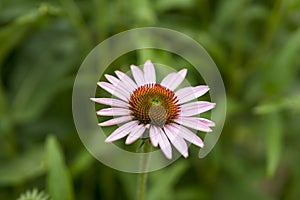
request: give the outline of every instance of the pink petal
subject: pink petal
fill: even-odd
[[[109,126],[122,123],[129,121],[133,119],[133,116],[124,116],[122,117],[114,118],[98,124],[100,126]]]
[[[134,65],[131,65],[131,68],[132,74],[138,86],[141,86],[145,84],[144,74],[140,68]]]
[[[206,93],[209,89],[209,87],[205,85],[199,85],[201,86],[191,87],[186,87],[181,89],[176,92],[175,93],[175,94],[179,100],[179,103],[184,103],[190,101],[199,97]]]
[[[115,96],[127,102],[128,100],[128,99],[125,94],[124,94],[118,90],[117,91],[116,87],[111,84],[110,84],[106,82],[98,82],[97,84],[103,89]]]
[[[215,126],[215,123],[213,121],[203,118],[198,118],[199,122],[202,123],[207,126],[211,127]]]
[[[180,124],[196,130],[199,130],[205,132],[210,132],[212,131],[209,127],[204,124],[199,122],[200,121],[196,119],[198,118],[192,117],[180,117],[180,118],[173,120],[176,122]]]
[[[174,128],[175,130],[179,130],[180,131],[180,135],[185,139],[190,142],[202,148],[203,146],[204,148],[204,144],[202,140],[198,136],[188,129],[182,126],[178,125],[174,123],[169,126],[175,127]]]
[[[137,86],[135,82],[128,76],[124,73],[117,70],[116,72],[115,70],[116,75],[117,75],[124,85],[126,87],[127,87],[130,91],[131,94],[136,88],[137,90]]]
[[[109,82],[115,86],[119,84],[120,80],[117,78],[111,75],[107,74],[104,75]]]
[[[159,138],[158,134],[161,132],[162,132],[162,130],[160,131],[159,129],[162,129],[155,126],[153,125],[151,126],[150,127],[149,133],[150,139],[150,140],[153,146],[156,147],[158,146],[158,136]]]
[[[179,130],[167,125],[164,128],[166,134],[169,139],[174,146],[185,158],[188,157],[188,147],[186,143],[182,137],[181,138]]]
[[[162,130],[158,135],[158,143],[162,151],[167,158],[170,159],[172,158],[172,149],[169,141],[165,134],[164,132],[163,134]]]
[[[161,85],[170,89],[174,91],[183,81],[187,73],[187,70],[185,69],[180,70],[179,72],[175,73],[176,72],[171,73],[164,78],[161,83]]]
[[[170,73],[165,77],[164,78],[161,83],[160,85],[165,86],[163,87],[168,87],[169,83],[174,79],[174,76],[176,76],[176,72],[172,72]]]
[[[125,142],[126,144],[130,144],[134,142],[142,136],[146,129],[146,127],[145,126],[141,124],[142,125],[137,125],[130,133],[127,138]]]
[[[131,91],[128,87],[126,87],[122,81],[115,77],[111,75],[105,74],[107,75],[104,75],[108,81],[114,85],[117,90],[118,88],[120,92],[125,94],[127,98],[128,97],[129,99]]]
[[[156,83],[156,77],[155,70],[154,66],[150,60],[147,60],[144,65],[144,76],[145,82],[146,84],[151,83]]]
[[[127,108],[129,107],[128,103],[126,103],[123,101],[117,99],[109,98],[90,98],[90,100],[94,101],[94,102],[106,105],[108,105],[116,107],[120,107]]]
[[[130,133],[130,129],[131,130],[136,126],[138,125],[138,121],[132,121],[130,122],[129,122],[116,129],[110,136],[106,138],[105,142],[111,142],[115,141],[124,137]]]
[[[215,107],[216,104],[214,103],[209,102],[205,101],[196,101],[198,102],[194,102],[181,105],[180,111],[181,110],[180,116],[190,116],[197,115],[204,112],[209,110]]]
[[[121,108],[104,108],[106,109],[102,109],[97,112],[97,115],[104,116],[119,116],[130,115],[131,113],[131,111],[127,109]]]

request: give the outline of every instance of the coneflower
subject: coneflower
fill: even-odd
[[[131,65],[131,70],[134,80],[124,73],[119,71],[114,71],[117,77],[110,75],[104,75],[109,82],[97,82],[100,87],[115,96],[111,98],[91,98],[92,101],[112,107],[99,110],[97,114],[103,116],[113,116],[113,119],[99,123],[100,126],[109,126],[119,124],[123,124],[106,138],[105,142],[112,142],[118,140],[127,136],[125,144],[130,144],[142,137],[147,132],[151,142],[154,147],[159,146],[163,153],[168,159],[172,159],[172,150],[171,143],[184,157],[188,157],[188,148],[186,140],[202,148],[204,145],[203,141],[194,133],[190,129],[198,130],[204,132],[208,132],[212,131],[210,127],[215,126],[214,122],[204,118],[199,117],[198,115],[215,107],[215,104],[207,101],[196,101],[190,102],[205,94],[210,88],[205,85],[201,85],[194,87],[185,87],[177,90],[179,85],[183,82],[187,73],[187,69],[183,69],[178,72],[173,72],[169,74],[158,84],[156,80],[156,75],[154,66],[150,60],[145,62],[143,71],[135,65]]]

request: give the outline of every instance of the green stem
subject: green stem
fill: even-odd
[[[138,185],[137,192],[137,200],[144,200],[145,198],[146,185],[147,179],[147,169],[148,165],[149,157],[148,151],[149,153],[151,149],[151,145],[149,140],[146,140],[143,146],[143,149],[144,155],[141,162],[141,169],[140,167],[141,172],[139,175]]]

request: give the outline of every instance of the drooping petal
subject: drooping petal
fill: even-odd
[[[175,93],[175,94],[179,100],[179,103],[184,103],[190,101],[199,97],[205,94],[209,89],[209,87],[205,85],[199,85],[201,86],[191,87],[186,87],[181,89],[176,92]]]
[[[149,133],[150,139],[150,140],[153,146],[156,147],[158,146],[158,137],[159,137],[158,135],[160,131],[157,129],[161,129],[153,125],[151,126],[150,127]]]
[[[120,91],[120,92],[125,94],[127,98],[129,98],[131,93],[131,92],[130,88],[126,87],[122,81],[115,77],[111,75],[106,74],[104,75],[109,82],[113,85],[116,86],[114,87]]]
[[[137,86],[135,82],[128,76],[124,73],[117,70],[118,71],[115,71],[116,74],[122,82],[130,91],[131,94],[136,88],[137,90]]]
[[[112,84],[115,86],[119,84],[120,80],[117,78],[111,75],[107,74],[104,75],[107,80]]]
[[[144,74],[140,68],[134,65],[131,65],[131,68],[132,74],[138,86],[141,86],[145,84]]]
[[[163,131],[161,131],[158,135],[158,144],[160,147],[165,156],[169,159],[173,158],[172,157],[172,150],[171,145],[168,139]]]
[[[170,73],[166,76],[164,77],[160,85],[164,86],[165,87],[170,88],[168,86],[174,78],[175,75],[176,77],[176,72],[172,72]]]
[[[132,129],[136,126],[138,125],[138,121],[133,121],[129,122],[121,126],[114,131],[110,136],[106,138],[105,142],[112,142],[122,138],[129,134]]]
[[[128,99],[125,94],[124,95],[121,91],[117,90],[117,88],[111,84],[106,82],[98,82],[97,84],[103,89],[115,96],[125,101],[128,101]]]
[[[137,124],[136,128],[133,129],[130,133],[126,139],[125,143],[128,144],[130,144],[134,142],[142,136],[146,129],[146,127],[142,124],[138,125]]]
[[[133,119],[133,116],[124,116],[122,117],[114,118],[98,124],[100,126],[109,126],[118,124],[122,123],[127,122]]]
[[[102,109],[98,111],[97,110],[97,115],[104,116],[119,116],[130,115],[132,111],[128,110],[130,109],[118,108],[104,108],[106,109]]]
[[[183,69],[178,72],[177,73],[173,72],[168,75],[162,80],[161,85],[174,91],[183,81],[187,73],[187,70],[185,69]]]
[[[194,102],[181,105],[181,111],[180,116],[190,116],[197,115],[201,113],[205,112],[215,107],[215,103],[213,103],[205,101],[196,101],[198,102]]]
[[[215,126],[215,123],[213,121],[203,118],[198,118],[199,122],[202,123],[207,126],[211,127]]]
[[[154,66],[150,60],[147,60],[144,65],[144,76],[145,82],[146,84],[151,83],[156,83],[156,77],[155,70]]]
[[[180,118],[173,120],[179,124],[186,126],[193,129],[198,130],[205,132],[210,132],[212,131],[209,127],[204,124],[199,122],[197,119],[198,118],[192,117],[178,117]]]
[[[186,140],[197,146],[202,147],[200,148],[204,147],[204,144],[202,140],[194,133],[188,129],[180,125],[174,123],[170,125],[170,126],[174,128],[174,131],[178,131],[179,130],[181,136]]]
[[[167,136],[173,145],[185,158],[188,157],[188,147],[186,143],[180,134],[179,129],[176,129],[168,125],[167,124],[164,128],[164,130]]]
[[[109,98],[90,98],[90,100],[94,101],[94,102],[106,105],[117,107],[127,108],[129,107],[128,103],[126,103],[123,101],[117,99]]]

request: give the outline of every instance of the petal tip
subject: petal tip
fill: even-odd
[[[172,154],[167,154],[162,151],[165,157],[170,160],[172,159]]]
[[[100,88],[101,87],[106,83],[104,82],[97,82],[97,84]]]
[[[189,71],[185,68],[181,70],[180,69],[179,73],[186,74],[187,74],[187,71]]]
[[[108,124],[107,121],[99,123],[98,122],[98,126],[104,127],[105,126],[110,126],[109,122]]]
[[[208,127],[207,132],[206,130],[207,133],[212,132],[212,129]]]
[[[110,138],[106,138],[108,139],[105,139],[105,143],[111,143],[112,142]]]
[[[182,154],[184,158],[187,158],[189,156],[187,151],[183,154]]]
[[[135,68],[139,68],[138,67],[132,64],[130,67],[132,70],[137,69]]]
[[[133,143],[132,141],[127,141],[126,139],[125,144],[128,145],[129,145]]]

